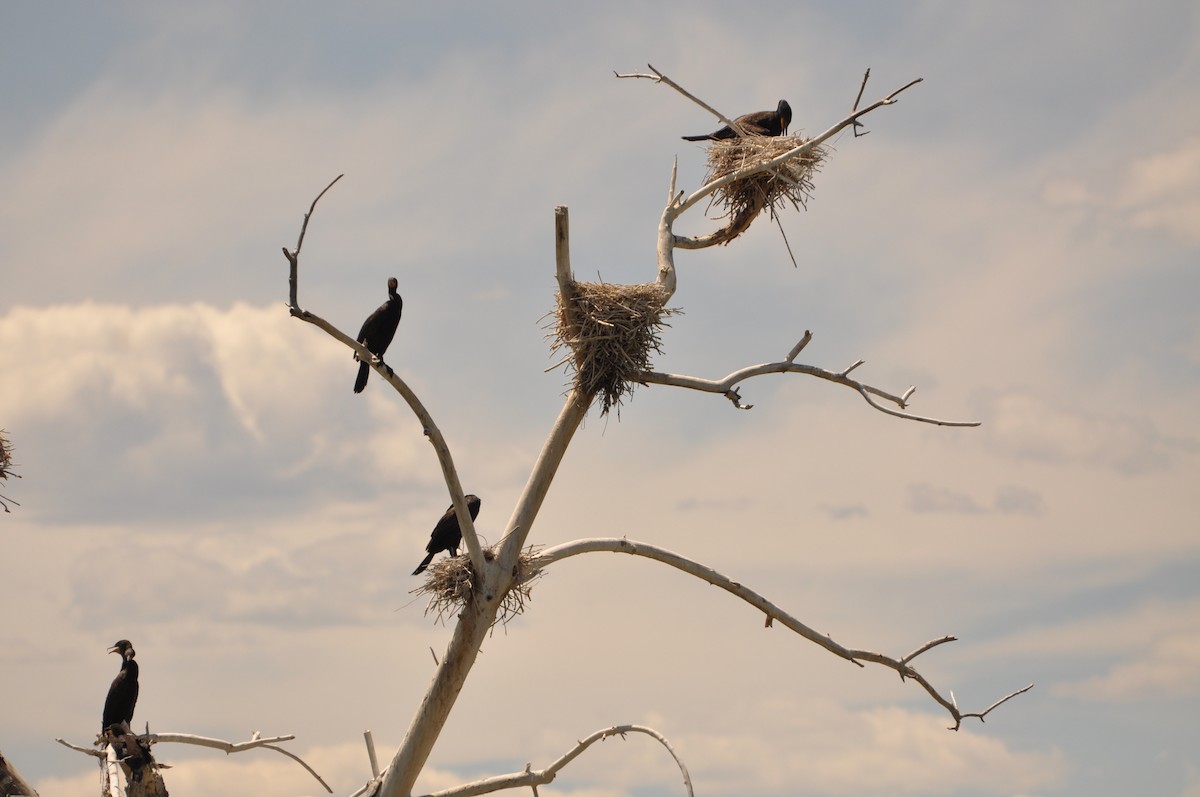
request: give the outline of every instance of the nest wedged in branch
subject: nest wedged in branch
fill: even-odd
[[[424,582],[410,592],[415,595],[429,597],[425,614],[434,613],[440,623],[448,615],[455,616],[473,599],[475,576],[468,554],[438,560],[426,568]],[[524,611],[526,601],[530,599],[532,586],[542,573],[531,565],[534,556],[538,551],[531,547],[522,552],[518,560],[518,572],[510,589],[503,597],[495,622],[504,623]],[[483,550],[485,561],[492,562],[496,555],[495,546]]]
[[[680,311],[664,307],[669,296],[658,283],[628,285],[571,281],[566,296],[559,294],[554,317],[552,352],[568,347],[572,355],[565,361],[572,373],[575,388],[584,395],[600,397],[602,415],[606,414],[626,396],[632,394],[637,375],[650,369],[652,351],[661,353],[661,329],[666,326],[665,318]]]
[[[714,192],[712,202],[724,211],[720,216],[731,220],[729,224],[709,237],[713,243],[726,244],[747,230],[756,216],[765,209],[773,207],[779,202],[789,202],[795,209],[805,208],[814,188],[812,180],[826,154],[820,146],[806,154],[795,157],[775,167],[733,181]],[[712,141],[708,149],[708,173],[704,182],[709,183],[753,164],[770,160],[805,143],[806,139],[799,137],[746,136],[748,137]]]

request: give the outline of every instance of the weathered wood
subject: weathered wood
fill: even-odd
[[[37,792],[29,785],[4,756],[0,751],[0,795],[18,797],[37,797]]]

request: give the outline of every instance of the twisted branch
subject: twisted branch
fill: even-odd
[[[424,797],[471,797],[504,789],[523,787],[532,787],[536,795],[536,787],[550,783],[554,780],[560,770],[572,761],[595,742],[613,736],[624,736],[629,733],[640,733],[648,735],[660,742],[672,756],[680,770],[687,793],[690,797],[694,795],[691,780],[686,766],[666,738],[654,729],[638,725],[621,725],[597,731],[577,743],[575,747],[545,768],[533,771],[527,763],[525,771],[491,777],[453,788],[435,792]]]
[[[775,620],[806,639],[834,654],[861,667],[868,661],[896,671],[902,679],[913,679],[940,705],[948,711],[955,723],[950,730],[958,730],[963,719],[974,716],[982,721],[986,714],[1009,699],[1032,688],[1032,684],[1011,693],[981,712],[961,712],[953,696],[948,700],[923,676],[909,664],[913,659],[932,648],[956,638],[948,636],[928,642],[899,660],[877,652],[847,648],[836,642],[829,636],[817,632],[755,591],[704,565],[663,548],[622,538],[593,538],[573,541],[545,549],[533,557],[531,566],[540,570],[565,558],[586,553],[603,552],[622,553],[641,556],[669,565],[727,591],[766,614],[766,627],[772,627]]]
[[[742,403],[737,384],[752,377],[775,373],[797,373],[809,375],[849,387],[857,392],[870,406],[883,413],[906,419],[940,426],[957,427],[975,427],[981,424],[977,421],[951,421],[918,415],[904,411],[916,386],[911,386],[901,395],[895,395],[849,377],[850,373],[866,361],[859,360],[837,373],[813,366],[793,363],[794,359],[812,338],[812,332],[806,331],[804,336],[783,361],[755,365],[736,370],[720,380],[709,380],[697,377],[656,372],[643,372],[637,375],[637,381],[644,384],[659,384],[721,394],[730,400],[737,409],[750,410],[755,405]],[[894,410],[880,404],[872,396],[891,402],[902,409]]]
[[[289,283],[290,287],[289,310],[292,316],[318,327],[351,349],[402,396],[422,425],[424,434],[433,446],[458,517],[464,543],[476,573],[483,573],[484,561],[482,551],[449,448],[443,435],[434,422],[431,415],[408,385],[379,357],[370,352],[366,347],[318,316],[298,306],[298,265],[300,252],[309,221],[319,200],[343,175],[339,175],[317,195],[305,215],[295,251],[283,247],[283,253],[290,266]]]

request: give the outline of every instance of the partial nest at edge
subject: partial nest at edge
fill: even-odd
[[[12,465],[12,448],[7,438],[4,430],[0,430],[0,479],[7,478],[10,469]]]
[[[475,576],[469,555],[464,554],[439,560],[427,567],[423,584],[410,591],[416,596],[427,596],[429,603],[424,614],[434,613],[438,622],[443,622],[446,617],[456,615],[473,599]],[[517,563],[518,572],[513,584],[502,600],[495,622],[506,623],[513,617],[523,613],[526,603],[530,598],[533,583],[541,576],[541,571],[532,566],[537,550],[531,546],[521,553]],[[485,561],[494,561],[496,554],[495,546],[483,549]]]
[[[658,283],[626,285],[605,283],[571,282],[567,298],[559,294],[554,315],[552,353],[568,347],[572,355],[564,361],[572,375],[575,388],[587,396],[599,396],[602,414],[607,414],[613,406],[619,406],[624,397],[631,394],[640,374],[650,369],[652,352],[661,353],[661,329],[667,326],[665,318],[680,311],[665,307],[668,296]]]
[[[725,243],[745,231],[758,213],[781,202],[788,202],[796,209],[805,208],[814,188],[812,180],[825,156],[825,149],[815,146],[809,153],[794,157],[779,165],[731,182],[714,192],[713,203],[723,209],[723,216],[730,219],[729,225],[723,230]],[[747,136],[749,137],[713,141],[708,148],[708,174],[705,182],[712,182],[753,164],[770,160],[804,144],[807,139],[796,137]]]

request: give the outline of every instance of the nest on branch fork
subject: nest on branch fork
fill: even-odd
[[[668,296],[658,283],[626,285],[605,283],[570,282],[567,296],[559,294],[554,315],[552,353],[568,347],[571,354],[564,362],[572,375],[575,388],[586,396],[599,396],[602,416],[632,393],[639,374],[650,369],[652,351],[661,353],[660,330],[666,326],[665,318],[679,311],[664,307]]]
[[[719,234],[724,244],[746,231],[759,212],[783,202],[789,203],[796,209],[805,208],[814,188],[812,180],[825,156],[825,151],[819,146],[807,153],[794,157],[776,166],[732,181],[714,192],[712,203],[723,210],[721,217],[730,218],[729,224]],[[708,148],[708,173],[704,182],[709,183],[752,165],[773,159],[805,143],[806,139],[791,136],[775,137],[754,136],[713,141]]]
[[[411,594],[428,597],[426,616],[433,612],[440,623],[445,617],[456,615],[473,600],[476,579],[469,555],[464,554],[438,560],[427,567],[423,584],[412,590]],[[541,571],[533,567],[532,561],[536,551],[531,547],[521,553],[517,563],[518,572],[510,589],[502,598],[495,622],[505,623],[511,618],[524,612],[526,602],[530,599],[533,583],[540,577]],[[496,547],[487,547],[483,551],[485,561],[492,562],[496,555]]]

